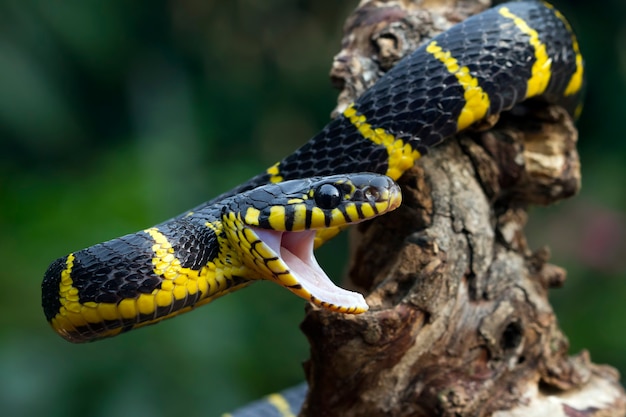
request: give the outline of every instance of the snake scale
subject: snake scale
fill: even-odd
[[[45,315],[54,330],[72,343],[97,340],[172,317],[261,279],[273,281],[319,306],[345,313],[362,313],[368,308],[362,295],[336,287],[315,261],[312,251],[344,226],[386,213],[400,205],[401,195],[395,181],[432,147],[451,136],[488,117],[510,109],[529,98],[563,106],[573,116],[579,109],[583,78],[583,59],[574,33],[563,15],[546,2],[520,1],[500,5],[461,22],[426,43],[406,57],[304,145],[263,172],[230,191],[159,225],[77,251],[53,261],[42,282],[42,302]]]

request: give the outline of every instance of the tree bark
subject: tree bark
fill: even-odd
[[[451,139],[419,160],[417,165],[400,179],[403,190],[403,204],[399,210],[351,231],[351,260],[348,276],[351,285],[368,293],[369,312],[359,315],[340,315],[310,306],[301,328],[311,343],[311,357],[305,366],[309,391],[300,416],[560,416],[625,416],[626,398],[615,369],[591,363],[587,351],[568,357],[568,341],[560,329],[548,299],[548,290],[563,285],[567,272],[549,261],[548,249],[530,250],[523,233],[529,204],[550,204],[576,194],[580,186],[580,166],[576,148],[577,132],[568,113],[556,106],[526,106]],[[344,48],[335,58],[331,75],[342,89],[336,115],[397,61],[422,42],[464,18],[487,7],[484,1],[459,0],[385,1],[363,1],[346,22]]]

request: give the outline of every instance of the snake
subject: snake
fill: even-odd
[[[75,251],[54,261],[45,273],[42,284],[42,307],[47,320],[57,333],[73,343],[87,342],[121,334],[180,314],[262,279],[272,281],[318,306],[341,313],[360,314],[369,308],[362,294],[336,286],[315,260],[313,250],[349,225],[387,213],[401,204],[401,193],[395,181],[431,148],[457,133],[526,101],[535,101],[562,106],[575,118],[579,112],[584,81],[584,64],[577,39],[565,17],[549,3],[534,1],[507,2],[464,20],[425,43],[394,66],[359,97],[300,148],[256,176],[229,191],[156,226]]]
[[[83,343],[116,335],[178,315],[259,280],[270,280],[319,307],[346,314],[362,314],[369,308],[362,294],[336,286],[317,263],[313,251],[347,226],[391,212],[401,204],[402,196],[396,181],[432,148],[465,129],[528,101],[562,106],[574,119],[580,113],[584,83],[584,64],[578,41],[567,19],[548,2],[526,0],[501,4],[456,24],[407,55],[300,148],[241,185],[175,217],[147,229],[72,252],[52,262],[42,281],[42,306],[46,319],[57,333],[70,342]],[[224,416],[235,417],[296,416],[307,391],[306,383],[271,396]]]

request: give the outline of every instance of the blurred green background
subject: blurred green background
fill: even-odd
[[[116,338],[86,345],[70,345],[50,331],[40,308],[40,281],[50,261],[67,252],[150,226],[225,191],[286,155],[324,125],[337,97],[328,80],[329,65],[339,48],[343,20],[358,2],[329,0],[265,0],[91,1],[0,0],[0,377],[0,408],[5,416],[212,416],[302,380],[301,362],[307,358],[307,343],[297,327],[303,315],[303,301],[276,286],[263,282],[179,318]],[[551,245],[554,262],[569,269],[565,288],[551,292],[561,325],[571,341],[573,353],[587,347],[596,362],[612,364],[626,373],[626,139],[626,42],[625,3],[621,0],[600,2],[556,1],[577,31],[587,61],[588,95],[580,126],[580,150],[583,167],[582,194],[553,208],[534,209],[528,235],[533,246]],[[345,238],[340,238],[323,248],[319,257],[332,276],[341,276]]]

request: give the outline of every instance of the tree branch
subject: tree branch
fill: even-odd
[[[553,203],[575,194],[580,186],[580,166],[576,148],[577,132],[567,112],[556,106],[527,106],[487,122],[484,127],[471,130],[435,149],[400,179],[405,202],[396,212],[353,229],[349,281],[366,292],[371,311],[358,316],[340,315],[310,306],[302,327],[311,344],[311,357],[305,368],[310,389],[301,416],[539,416],[620,416],[626,414],[626,397],[614,368],[592,364],[587,352],[568,357],[568,341],[561,331],[548,299],[548,290],[563,285],[567,272],[550,262],[548,249],[529,250],[524,233],[528,205]],[[336,114],[377,79],[378,75],[427,38],[487,6],[483,1],[421,1],[424,10],[409,2],[363,1],[346,23],[344,49],[336,56],[331,76],[343,88]]]

